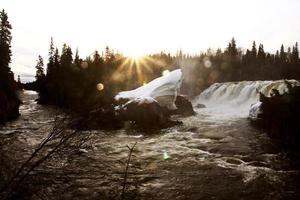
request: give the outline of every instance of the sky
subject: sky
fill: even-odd
[[[282,43],[286,46],[290,46],[300,40],[300,0],[295,0],[159,0],[0,0],[0,9],[5,9],[9,16],[9,20],[13,27],[12,34],[13,38],[12,45],[13,61],[10,65],[15,75],[20,75],[23,82],[34,79],[36,59],[39,53],[46,62],[50,39],[53,36],[55,45],[60,49],[65,42],[74,49],[78,48],[81,58],[92,54],[96,49],[101,51],[107,46],[120,51],[126,55],[137,56],[143,54],[164,51],[174,53],[179,49],[192,54],[198,53],[209,48],[225,48],[231,38],[235,37],[238,46],[244,49],[250,48],[253,40],[259,43],[263,43],[266,51],[273,52],[280,47]]]

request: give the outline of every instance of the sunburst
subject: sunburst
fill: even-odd
[[[155,62],[151,57],[139,54],[131,54],[131,56],[123,57],[120,65],[114,73],[112,77],[115,81],[122,81],[120,77],[124,77],[125,75],[128,79],[132,78],[136,75],[138,82],[142,85],[146,82],[147,82],[145,75],[146,74],[153,73],[153,71],[149,65],[147,64],[150,63],[155,63]]]

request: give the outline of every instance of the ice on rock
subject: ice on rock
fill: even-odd
[[[133,90],[120,92],[115,97],[116,100],[125,99],[137,102],[141,104],[146,103],[158,102],[160,106],[168,108],[170,110],[176,109],[175,101],[179,91],[182,81],[182,73],[181,69],[177,69],[165,75],[160,77],[153,80],[147,84]]]
[[[259,118],[259,113],[260,115],[262,113],[261,108],[261,104],[263,103],[259,101],[256,103],[251,105],[249,112],[249,117],[250,119],[255,121],[256,120]]]

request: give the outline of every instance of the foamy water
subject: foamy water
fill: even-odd
[[[250,107],[253,104],[259,102],[259,91],[267,96],[270,96],[272,92],[272,88],[278,90],[281,94],[287,91],[287,87],[283,80],[279,80],[277,81],[246,81],[238,82],[216,83],[214,84],[201,93],[198,97],[195,98],[194,103],[196,105],[199,103],[205,104],[207,108],[202,110],[205,112],[215,117],[226,118],[235,118],[239,117],[244,118],[248,116]],[[293,85],[299,85],[299,82],[292,80],[288,81]]]

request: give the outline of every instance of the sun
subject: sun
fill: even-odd
[[[127,57],[133,60],[137,61],[143,58],[144,56],[145,55],[141,52],[137,51],[130,51],[129,53],[128,51]]]

